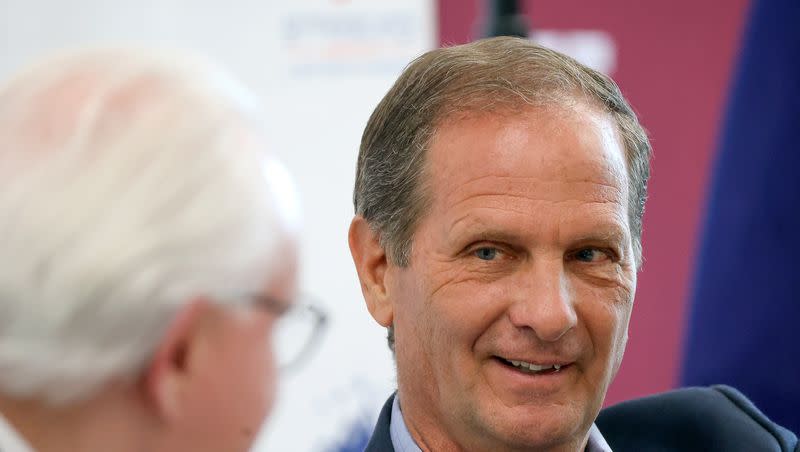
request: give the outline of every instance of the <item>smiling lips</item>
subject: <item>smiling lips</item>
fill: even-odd
[[[500,358],[501,362],[509,366],[511,366],[525,373],[533,374],[554,373],[559,371],[567,365],[560,364],[545,364],[541,365],[523,361]]]

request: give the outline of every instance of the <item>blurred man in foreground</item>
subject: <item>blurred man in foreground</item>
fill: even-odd
[[[429,52],[412,62],[374,111],[362,138],[354,197],[356,215],[350,227],[349,241],[368,309],[377,322],[389,329],[389,344],[396,357],[398,390],[385,404],[367,451],[545,451],[672,450],[763,450],[752,445],[794,448],[795,436],[773,425],[754,409],[737,407],[747,401],[732,388],[696,389],[629,404],[596,420],[608,388],[621,364],[642,256],[641,231],[651,148],[645,132],[613,81],[567,57],[519,38],[497,38]]]
[[[34,451],[247,451],[273,403],[276,368],[271,339],[276,323],[295,297],[297,206],[288,176],[280,165],[267,155],[254,98],[240,84],[211,65],[179,54],[126,51],[91,51],[54,58],[22,73],[0,88],[0,449],[4,452]]]

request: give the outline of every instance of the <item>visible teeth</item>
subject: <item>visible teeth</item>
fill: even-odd
[[[556,371],[560,370],[561,366],[559,365],[555,365],[553,366]]]
[[[510,363],[514,366],[526,370],[537,372],[554,368],[557,370],[562,366],[556,365],[542,366],[527,362],[523,361],[510,360]]]

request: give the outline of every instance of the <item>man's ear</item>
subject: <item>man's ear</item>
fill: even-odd
[[[379,236],[362,216],[358,215],[353,218],[350,226],[348,236],[351,253],[358,274],[363,295],[370,313],[379,324],[385,327],[392,325],[393,319],[393,308],[386,285],[386,272],[389,264],[386,253],[380,243]]]
[[[184,408],[184,401],[188,392],[187,388],[192,378],[191,355],[196,352],[202,322],[209,309],[209,303],[201,299],[197,299],[184,305],[175,316],[169,326],[158,345],[145,373],[142,382],[145,396],[149,406],[156,410],[162,418],[173,419],[180,417]]]

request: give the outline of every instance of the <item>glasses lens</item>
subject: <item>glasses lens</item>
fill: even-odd
[[[279,366],[282,370],[293,368],[312,350],[324,324],[325,317],[319,308],[310,304],[300,301],[293,306],[276,321],[274,332],[274,348]]]

